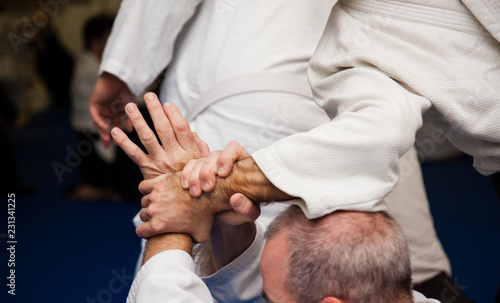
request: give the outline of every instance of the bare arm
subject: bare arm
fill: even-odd
[[[192,249],[192,240],[190,236],[185,234],[161,234],[152,237],[147,240],[142,264],[144,264],[152,257],[159,253],[164,251],[176,249],[184,251],[191,255]]]

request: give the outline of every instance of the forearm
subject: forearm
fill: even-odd
[[[292,199],[293,197],[282,191],[272,184],[263,173],[255,162],[253,158],[249,157],[234,164],[233,169],[227,178],[223,178],[217,177],[217,185],[213,193],[214,195],[227,197],[226,201],[229,201],[229,197],[236,193],[241,193],[243,194],[255,202],[263,202],[280,201]]]
[[[238,226],[230,226],[219,222],[220,223],[215,223],[212,229],[210,237],[212,244],[212,256],[215,269],[217,271],[233,261],[238,257],[251,245],[255,238],[256,234],[256,226],[254,222],[245,223]]]
[[[213,274],[202,278],[208,287],[217,302],[265,302],[261,299],[262,287],[262,280],[259,268],[260,258],[262,254],[262,250],[265,244],[264,233],[265,232],[263,226],[257,223],[256,226],[256,234],[248,248],[239,256],[231,262]]]
[[[146,243],[143,260],[142,264],[144,264],[155,255],[164,251],[171,250],[182,250],[191,255],[192,249],[192,240],[190,236],[185,234],[161,234],[149,238]]]

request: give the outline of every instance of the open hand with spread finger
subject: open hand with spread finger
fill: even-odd
[[[177,107],[171,103],[166,103],[163,107],[157,97],[154,93],[147,93],[144,98],[146,105],[154,123],[156,131],[161,142],[161,146],[155,135],[146,122],[135,104],[131,103],[127,104],[125,108],[126,113],[137,133],[148,154],[144,153],[136,144],[131,141],[125,133],[118,128],[114,128],[111,133],[115,141],[134,162],[138,165],[146,180],[162,175],[162,174],[175,172],[183,169],[188,160],[208,155],[209,151],[208,145],[198,138],[196,134],[192,132],[188,123],[183,117]]]

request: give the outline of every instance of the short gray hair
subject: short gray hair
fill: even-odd
[[[269,226],[266,236],[269,240],[280,232],[285,232],[289,256],[288,271],[285,285],[292,296],[300,303],[318,302],[324,298],[330,296],[356,303],[385,303],[401,299],[411,301],[411,273],[408,247],[401,229],[392,217],[385,212],[338,211],[318,219],[308,220],[298,206],[291,206]]]

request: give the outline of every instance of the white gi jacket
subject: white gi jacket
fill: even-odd
[[[126,1],[122,4],[106,48],[100,68],[117,76],[126,82],[135,94],[139,94],[168,64],[168,69],[161,89],[160,100],[174,102],[188,119],[193,130],[214,149],[222,149],[231,139],[239,142],[250,152],[260,149],[282,138],[299,132],[303,132],[330,121],[327,115],[313,100],[306,78],[306,68],[324,29],[330,10],[336,0],[316,0],[312,1],[296,0],[185,0],[181,1],[163,0]],[[450,265],[435,233],[417,158],[414,151],[403,158],[408,176],[386,200],[390,211],[402,226],[409,243],[412,260],[413,282],[419,283],[441,272],[450,273]],[[285,207],[281,203],[264,206],[260,221],[269,221]],[[214,90],[219,100],[194,118],[197,105],[214,97]],[[311,158],[311,154],[304,154],[304,158]],[[232,94],[228,95],[227,89],[233,89]],[[380,204],[377,211],[386,208]]]
[[[168,302],[178,303],[182,302],[189,303],[210,303],[215,302],[226,303],[249,302],[269,302],[262,298],[262,280],[259,269],[260,259],[265,244],[264,233],[264,228],[257,223],[257,231],[255,240],[246,251],[232,262],[213,274],[201,278],[198,276],[213,272],[213,267],[211,262],[210,247],[206,245],[200,247],[193,253],[194,259],[185,251],[177,250],[164,251],[154,256],[144,264],[134,280],[126,303],[153,303]],[[414,292],[415,303],[440,303],[433,299],[427,299],[420,293]]]
[[[293,133],[306,131],[329,121],[328,116],[312,99],[312,95],[306,76],[307,65],[321,36],[334,0],[305,1],[301,0],[204,0],[146,0],[142,1],[126,0],[122,3],[104,52],[100,69],[115,75],[128,84],[134,94],[139,94],[168,66],[167,72],[160,91],[160,100],[174,102],[190,123],[192,129],[214,150],[221,150],[232,140],[239,142],[251,153]],[[264,207],[261,219],[268,221],[285,208],[280,203]],[[218,100],[197,116],[192,115],[208,99]]]
[[[223,149],[230,140],[241,142],[251,152],[293,133],[307,130],[329,121],[326,113],[314,103],[306,77],[307,65],[321,36],[334,0],[301,1],[230,0],[153,0],[137,1],[125,0],[122,4],[106,47],[100,69],[116,75],[128,84],[134,94],[140,94],[168,65],[168,70],[161,88],[160,98],[162,102],[170,101],[176,104],[189,121],[192,127],[209,145],[211,149]],[[197,117],[192,117],[196,107],[213,93],[214,87],[219,93],[219,100]],[[267,76],[282,84],[282,88],[270,89],[260,79]],[[254,86],[252,91],[227,92],[226,89],[235,86],[234,80],[243,88]],[[301,87],[299,93],[292,92],[297,86]],[[302,119],[297,119],[297,113],[302,113]]]
[[[399,178],[398,159],[414,144],[415,134],[425,120],[432,121],[435,126],[444,130],[453,145],[474,157],[474,166],[481,174],[488,175],[500,170],[500,45],[459,0],[434,1],[430,0],[345,0],[337,3],[333,9],[326,29],[308,69],[308,75],[316,101],[330,115],[331,122],[304,133],[291,136],[253,154],[255,161],[270,181],[288,194],[303,198],[298,203],[310,219],[340,209],[360,209],[371,210],[381,207],[381,200],[393,189]]]

